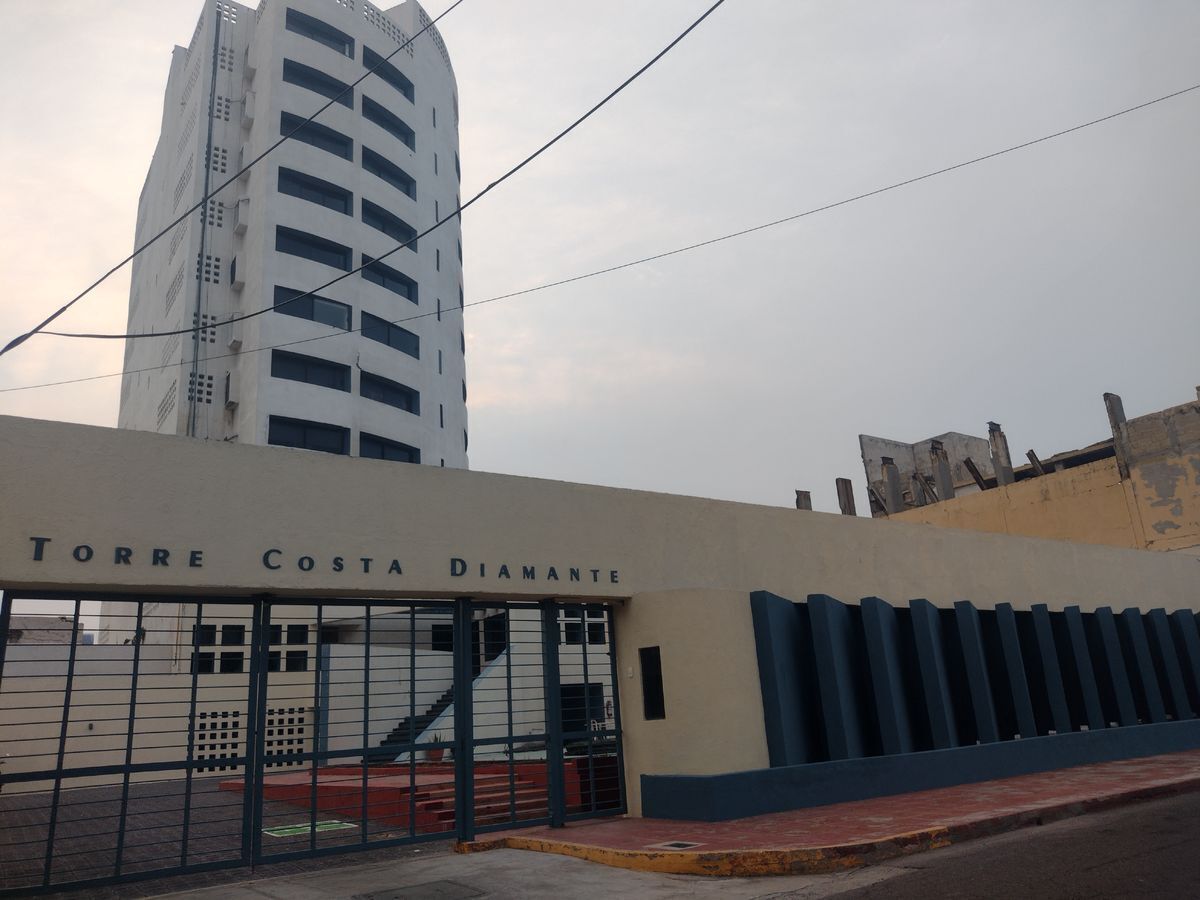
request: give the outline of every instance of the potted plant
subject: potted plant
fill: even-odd
[[[441,762],[443,758],[445,748],[438,746],[429,746],[425,751],[425,759],[430,762],[437,763]],[[437,744],[442,742],[442,736],[438,733],[434,733],[431,738],[431,744]]]

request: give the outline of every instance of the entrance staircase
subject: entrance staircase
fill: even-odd
[[[453,764],[416,763],[410,766],[373,766],[368,769],[365,794],[366,816],[374,824],[409,830],[422,834],[448,833],[455,830],[455,774]],[[515,764],[510,771],[508,763],[477,764],[474,773],[474,821],[477,826],[532,820],[547,817],[549,805],[545,763]],[[363,819],[363,770],[356,766],[322,767],[317,770],[315,806],[324,814],[352,823]],[[308,810],[313,805],[312,770],[266,775],[261,788],[264,799]],[[232,779],[220,783],[220,790],[243,791],[244,779]]]
[[[454,703],[454,687],[450,686],[435,703],[423,712],[414,717],[407,717],[399,722],[377,747],[368,752],[369,762],[385,762],[394,760],[403,753],[409,752],[410,740],[415,743],[438,717]]]

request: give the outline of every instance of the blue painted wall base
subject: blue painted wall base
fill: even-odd
[[[642,814],[646,817],[701,821],[719,821],[1049,771],[1073,766],[1156,755],[1200,748],[1200,720],[1129,726],[911,753],[838,760],[708,776],[668,775],[642,775]]]

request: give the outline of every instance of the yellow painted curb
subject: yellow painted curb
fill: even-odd
[[[860,866],[871,860],[878,860],[945,846],[951,842],[948,829],[939,827],[915,832],[895,835],[876,841],[817,848],[753,849],[698,851],[626,850],[601,847],[561,840],[518,835],[456,844],[455,850],[462,853],[479,852],[501,848],[525,850],[563,855],[615,867],[658,873],[712,876],[738,876],[816,874],[836,872]]]

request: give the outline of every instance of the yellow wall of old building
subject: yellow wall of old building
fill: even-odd
[[[1124,485],[1119,476],[1115,459],[1108,459],[927,506],[908,510],[891,516],[892,520],[927,523],[945,527],[1080,542],[1133,549],[1142,545]]]
[[[1166,551],[1180,551],[1200,556],[1200,404],[1186,404],[1125,422],[1121,431],[1121,454],[1128,464],[1128,477],[1122,480],[1116,457],[894,514],[889,520],[987,532],[1062,540],[1109,546]]]

